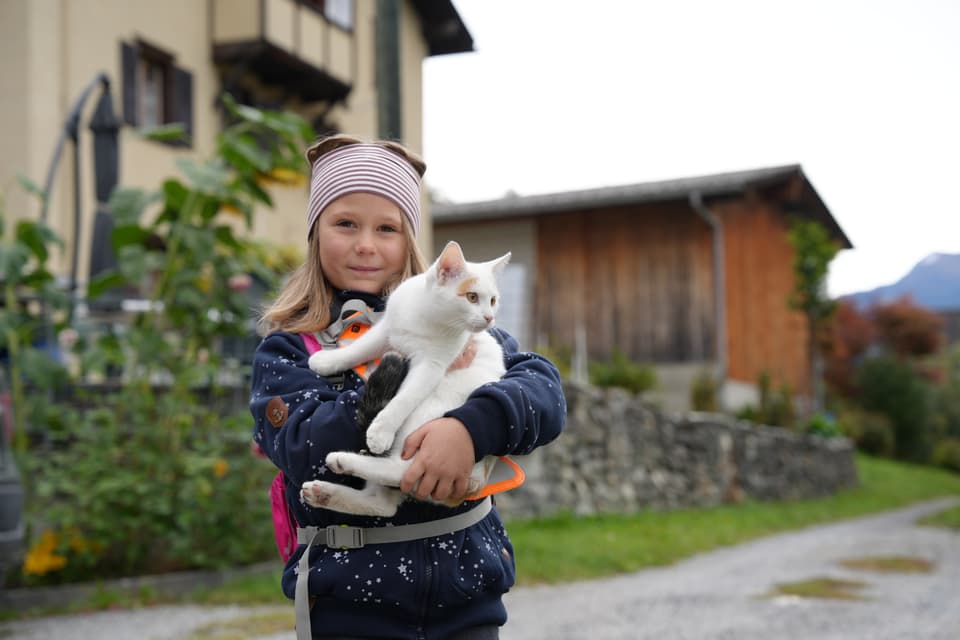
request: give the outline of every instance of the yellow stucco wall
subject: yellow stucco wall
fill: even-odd
[[[164,178],[176,174],[174,159],[180,155],[208,156],[221,121],[214,105],[222,86],[212,60],[213,21],[219,0],[165,0],[161,2],[131,2],[127,0],[3,0],[0,4],[0,137],[7,152],[0,157],[0,189],[5,195],[7,214],[38,217],[40,206],[17,187],[16,174],[22,174],[42,185],[62,125],[72,104],[97,73],[105,72],[112,81],[115,112],[122,118],[122,99],[120,43],[141,39],[175,55],[175,64],[193,73],[194,147],[186,150],[142,140],[132,128],[124,126],[121,136],[122,163],[120,177],[122,185],[158,188]],[[336,75],[347,74],[352,90],[345,104],[331,111],[331,119],[343,131],[369,138],[377,137],[377,97],[374,72],[376,3],[371,0],[356,0],[353,34],[328,25],[318,30],[314,21],[297,35],[307,59],[323,55]],[[402,14],[402,104],[405,141],[415,151],[422,152],[422,60],[427,54],[415,9],[405,3]],[[304,236],[305,188],[275,188],[276,210],[258,216],[253,233],[273,242],[297,245]],[[49,211],[49,221],[70,248],[73,236],[73,166],[69,146],[60,164]],[[83,214],[79,260],[84,280],[94,208],[90,137],[87,125],[99,91],[87,102],[81,134],[82,200]],[[266,15],[275,21],[298,8],[291,0],[266,0]],[[321,49],[301,42],[303,35],[325,30],[330,39]],[[229,0],[238,4],[248,19],[259,0]],[[217,29],[240,33],[247,29],[241,22],[217,24]],[[63,274],[70,263],[69,254],[55,256],[54,267]],[[421,246],[430,247],[429,222],[425,222]]]

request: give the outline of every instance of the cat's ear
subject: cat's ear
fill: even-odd
[[[450,241],[441,253],[435,264],[437,282],[442,285],[459,277],[465,271],[465,259],[460,245],[454,241]]]
[[[509,262],[511,257],[511,252],[507,252],[506,254],[490,262],[491,269],[495,275],[501,274],[504,269]]]

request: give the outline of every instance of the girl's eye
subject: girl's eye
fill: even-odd
[[[351,227],[355,226],[353,221],[345,219],[342,219],[336,222],[336,226],[345,227]]]
[[[469,303],[477,303],[479,300],[479,296],[477,293],[473,292],[467,292],[465,296]]]
[[[391,225],[383,225],[378,229],[382,232],[390,233],[394,233],[398,231],[398,229]]]

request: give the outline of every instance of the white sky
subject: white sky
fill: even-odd
[[[424,154],[429,166],[426,182],[442,196],[457,202],[498,198],[511,190],[523,196],[798,163],[856,248],[842,252],[832,265],[829,287],[834,296],[892,283],[930,253],[960,253],[960,0],[847,0],[453,0],[475,41],[475,53],[430,57],[424,67]]]

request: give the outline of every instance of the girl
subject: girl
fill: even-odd
[[[312,174],[307,217],[308,256],[261,318],[261,329],[269,332],[257,348],[254,358],[250,408],[255,420],[255,441],[284,474],[286,502],[301,527],[328,527],[326,544],[300,545],[285,567],[282,584],[285,595],[298,601],[298,637],[495,640],[507,616],[501,597],[515,582],[513,548],[495,509],[488,511],[470,501],[452,509],[427,502],[406,500],[393,518],[354,516],[309,506],[299,498],[302,483],[315,479],[351,484],[357,479],[332,473],[323,463],[328,452],[365,449],[364,435],[357,425],[356,406],[365,389],[363,379],[352,370],[337,379],[321,378],[308,368],[309,350],[303,337],[336,323],[346,302],[358,300],[375,312],[383,309],[386,297],[398,283],[426,268],[415,239],[420,224],[420,181],[426,164],[399,144],[387,142],[370,143],[339,134],[321,141],[306,151]],[[557,437],[565,421],[565,405],[556,367],[539,355],[518,352],[516,340],[496,328],[492,332],[504,348],[507,373],[500,382],[477,389],[462,407],[424,425],[405,441],[403,458],[415,458],[400,487],[420,499],[463,499],[472,465],[486,455],[525,454]],[[401,541],[367,544],[339,533],[343,530],[375,540],[384,532],[419,531],[431,531],[426,536],[393,535]],[[472,357],[468,349],[454,366],[467,366]]]

